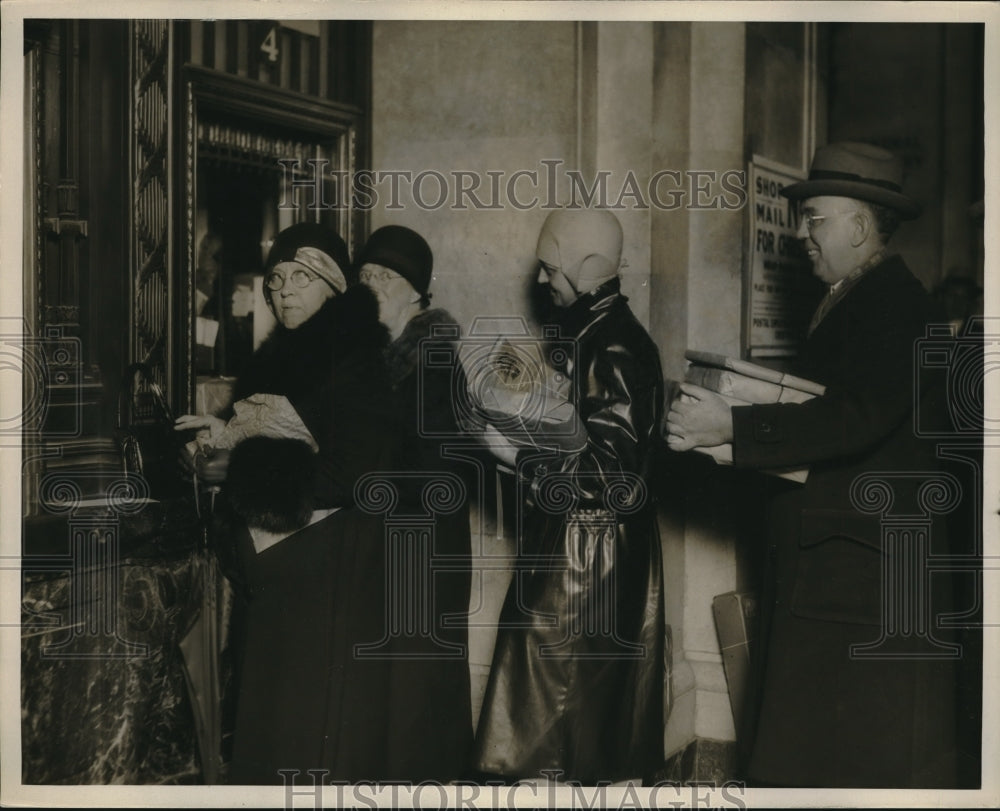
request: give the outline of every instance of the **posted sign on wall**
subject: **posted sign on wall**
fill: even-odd
[[[812,275],[809,262],[797,237],[798,219],[796,204],[781,195],[781,189],[802,179],[802,173],[779,167],[755,157],[748,170],[749,244],[746,252],[745,327],[747,354],[751,357],[784,357],[795,355],[822,290]]]

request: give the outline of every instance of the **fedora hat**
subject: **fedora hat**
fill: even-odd
[[[807,180],[782,188],[781,194],[792,200],[821,196],[837,196],[853,198],[885,206],[896,211],[902,219],[912,219],[920,215],[921,205],[902,193],[903,164],[901,159],[890,152],[872,145],[854,142],[837,142],[820,147],[815,152]]]

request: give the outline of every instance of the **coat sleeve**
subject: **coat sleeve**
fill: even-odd
[[[459,421],[463,408],[456,401],[468,388],[463,366],[457,360],[457,351],[453,342],[428,342],[424,351],[425,356],[456,357],[454,364],[429,365],[420,363],[417,373],[420,379],[414,379],[410,396],[398,404],[404,432],[417,438],[421,445],[419,459],[421,464],[429,464],[433,468],[446,468],[450,465],[440,458],[440,445],[444,439],[452,439],[461,436],[463,428]]]
[[[842,367],[847,370],[840,380],[830,381],[825,394],[801,404],[770,404],[732,408],[734,464],[745,467],[779,467],[805,465],[863,454],[870,451],[911,417],[916,399],[922,395],[921,386],[929,381],[929,377],[916,377],[914,371],[915,351],[926,322],[919,308],[893,316],[887,311],[882,318],[869,309],[864,318],[853,318],[841,334],[845,338],[837,348],[844,356]],[[904,302],[897,302],[901,310],[907,310]]]
[[[344,507],[354,504],[354,488],[358,480],[367,473],[389,469],[395,434],[390,406],[391,398],[386,380],[360,358],[347,364],[339,364],[333,377],[317,390],[314,397],[292,403],[319,445],[314,490],[314,498],[317,508]]]
[[[597,349],[587,367],[579,370],[580,384],[578,418],[583,421],[587,437],[586,444],[578,451],[533,463],[532,452],[523,450],[518,457],[519,469],[530,476],[534,495],[548,483],[561,487],[569,486],[579,507],[607,507],[611,490],[629,493],[628,499],[635,499],[645,488],[637,481],[644,475],[662,410],[662,378],[657,360],[642,356],[624,343],[614,342]]]

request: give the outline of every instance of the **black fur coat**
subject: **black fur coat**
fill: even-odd
[[[392,402],[384,355],[389,333],[378,321],[378,303],[368,288],[358,285],[327,301],[311,319],[294,330],[278,325],[253,356],[248,368],[235,385],[234,402],[259,392],[285,395],[319,445],[315,468],[294,463],[299,457],[294,448],[280,448],[283,441],[245,440],[234,453],[229,472],[231,501],[241,504],[242,518],[257,525],[287,523],[282,519],[313,509],[348,506],[353,503],[354,484],[365,473],[389,467],[394,440]],[[292,483],[280,488],[254,488],[253,494],[241,491],[253,478],[254,469],[267,467],[266,478]],[[293,494],[301,493],[308,503],[297,502]],[[275,501],[269,504],[266,491],[274,491]]]
[[[466,386],[464,372],[458,358],[459,327],[454,318],[444,309],[436,308],[422,311],[412,318],[399,337],[388,346],[385,353],[401,438],[397,461],[403,469],[424,470],[448,469],[453,466],[441,457],[440,448],[441,441],[462,439],[457,412],[461,413],[461,398]],[[434,358],[434,363],[426,363],[427,358]],[[453,362],[447,363],[442,360],[450,357]]]
[[[461,776],[473,741],[467,627],[440,619],[469,610],[469,571],[433,570],[429,551],[449,556],[450,567],[471,554],[468,512],[461,510],[441,517],[432,531],[433,547],[424,543],[425,523],[408,538],[387,535],[385,518],[359,509],[343,509],[256,554],[244,532],[238,542],[248,589],[242,663],[230,782],[283,784],[279,769],[298,769],[300,786],[307,769],[326,769],[325,781],[449,781]],[[377,323],[377,303],[366,288],[356,287],[328,303],[311,321],[294,331],[278,329],[256,355],[252,369],[238,382],[237,398],[257,392],[285,393],[319,444],[319,454],[276,451],[272,440],[248,439],[233,451],[231,464],[248,458],[250,472],[266,469],[267,475],[249,477],[251,490],[240,504],[246,520],[270,520],[276,531],[288,530],[277,507],[294,507],[297,482],[313,458],[318,462],[314,490],[315,507],[351,504],[354,482],[367,471],[386,470],[397,481],[407,478],[399,431],[417,435],[417,370],[411,367],[406,390],[390,387],[386,367],[386,331]],[[414,599],[425,599],[419,610],[434,610],[432,635],[412,632]],[[416,344],[408,339],[398,347],[414,359]],[[375,649],[359,656],[357,645]]]
[[[409,572],[423,572],[417,582],[431,584],[432,638],[413,637],[405,642],[408,656],[424,653],[425,661],[414,661],[405,674],[406,688],[412,695],[413,709],[395,725],[419,744],[423,775],[436,777],[461,774],[472,745],[471,688],[467,656],[469,627],[456,619],[470,608],[471,572],[459,564],[470,560],[472,542],[468,498],[455,510],[435,514],[433,530],[433,554],[449,565],[436,570],[428,552],[415,545],[408,551]],[[424,486],[444,474],[464,479],[467,496],[477,492],[476,466],[469,461],[469,440],[460,433],[459,418],[466,381],[458,355],[459,325],[447,311],[437,308],[419,312],[386,351],[398,436],[394,452],[396,469],[404,474],[395,478],[403,508],[419,514],[426,510]],[[442,657],[442,644],[449,646],[448,656]],[[450,445],[452,454],[442,453]]]

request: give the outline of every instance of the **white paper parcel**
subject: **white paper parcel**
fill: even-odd
[[[571,380],[568,375],[546,363],[543,345],[539,342],[524,339],[513,341],[501,336],[488,351],[465,359],[472,403],[482,416],[513,442],[524,447],[549,448],[571,451],[580,450],[587,442],[586,432],[570,399]]]
[[[291,404],[285,396],[274,394],[255,394],[233,404],[234,415],[220,434],[209,441],[196,441],[187,445],[192,452],[201,444],[210,444],[213,448],[221,450],[230,450],[243,440],[255,436],[304,440],[314,451],[318,450],[318,444]]]

